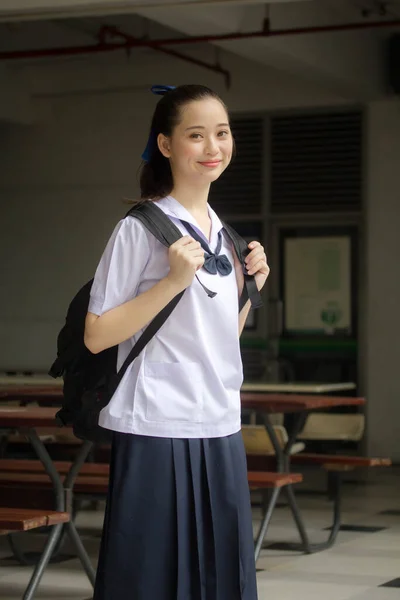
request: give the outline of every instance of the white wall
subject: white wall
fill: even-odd
[[[12,75],[24,83],[36,112],[37,122],[29,126],[7,124],[0,127],[0,199],[2,210],[0,245],[3,262],[0,302],[0,369],[23,369],[46,370],[54,356],[56,333],[62,324],[68,303],[79,287],[92,276],[103,247],[114,225],[127,209],[121,200],[123,196],[134,197],[138,194],[137,172],[156,98],[146,91],[152,83],[171,83],[198,82],[210,85],[221,92],[233,111],[257,111],[280,107],[310,106],[314,103],[329,104],[338,100],[292,76],[288,77],[226,53],[223,65],[232,70],[233,82],[231,90],[226,91],[221,76],[158,54],[145,52],[127,61],[125,57],[103,57],[94,61],[79,59],[12,68]]]
[[[392,456],[393,460],[400,461],[400,248],[400,100],[371,103],[368,113],[368,143],[367,162],[368,174],[366,194],[367,207],[366,252],[366,308],[367,316],[364,355],[364,382],[367,399],[367,440],[368,452],[374,455]]]

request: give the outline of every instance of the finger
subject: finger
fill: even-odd
[[[269,270],[269,268],[265,260],[260,260],[247,272],[251,275],[252,275],[260,271],[261,271],[265,272]]]
[[[253,268],[260,260],[267,262],[267,259],[265,253],[260,251],[255,254],[247,264],[246,267],[247,265],[248,270]]]
[[[184,247],[184,251],[187,252],[199,251],[204,253],[204,250],[199,242],[195,241],[192,241],[194,242],[188,244],[185,246]]]
[[[191,243],[197,243],[191,236],[187,235],[186,235],[182,237],[173,244],[172,243],[171,247],[181,247],[186,246]]]
[[[245,259],[245,262],[247,262],[251,261],[254,256],[261,254],[261,255],[264,254],[264,247],[260,244],[258,244],[247,256]]]
[[[248,244],[248,248],[252,250],[257,247],[262,245],[261,244],[261,243],[257,241],[253,241]]]
[[[259,259],[260,257],[264,257],[266,256],[264,250],[261,248],[263,247],[259,247],[254,250],[246,257],[245,262],[248,264],[255,261],[253,260],[255,259]]]
[[[204,261],[204,253],[203,249],[196,249],[190,252],[190,257],[193,258],[203,258]]]
[[[197,271],[203,267],[204,263],[204,255],[203,253],[203,257],[199,258],[198,261],[196,268],[196,272]]]
[[[192,238],[190,242],[185,245],[185,249],[189,249],[189,250],[201,248],[201,244],[197,241]]]
[[[178,246],[174,249],[179,253],[183,255],[189,252],[197,251],[198,250],[202,250],[200,243],[192,239],[187,243],[183,245],[179,246]]]
[[[200,252],[204,253],[204,251],[201,247],[201,246],[198,242],[194,241],[194,242],[184,246],[184,252],[187,252],[191,254],[194,252]]]

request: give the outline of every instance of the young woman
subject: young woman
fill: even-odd
[[[227,110],[219,96],[207,87],[194,85],[152,90],[163,95],[156,107],[141,175],[141,201],[155,202],[181,231],[184,236],[167,250],[133,217],[124,218],[116,227],[97,268],[85,328],[85,345],[95,353],[119,343],[119,367],[149,322],[182,290],[186,293],[163,326],[129,368],[108,406],[101,412],[100,425],[114,431],[109,493],[94,596],[94,600],[257,600],[251,511],[245,455],[240,430],[240,393],[242,374],[239,340],[250,306],[248,302],[238,315],[239,298],[243,283],[243,272],[223,231],[220,219],[208,204],[209,187],[229,165],[234,147]],[[247,259],[247,272],[255,276],[258,288],[262,288],[270,271],[262,245],[252,241]],[[216,257],[213,269],[205,264],[205,255]],[[217,293],[210,299],[203,286]]]

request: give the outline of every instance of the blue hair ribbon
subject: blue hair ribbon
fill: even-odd
[[[164,85],[153,85],[151,88],[151,92],[156,95],[164,95],[168,92],[174,89],[175,89],[176,86]]]
[[[155,134],[152,130],[150,132],[146,147],[141,157],[144,162],[149,162],[151,156],[155,148],[157,139]],[[157,84],[159,85],[154,85],[150,88],[152,93],[156,95],[160,95],[163,96],[175,88],[175,86],[165,85],[161,85]]]

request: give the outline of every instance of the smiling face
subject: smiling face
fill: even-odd
[[[190,102],[181,109],[180,120],[174,129],[171,136],[167,137],[162,134],[158,135],[158,145],[162,154],[169,159],[175,184],[178,180],[192,181],[196,184],[209,184],[216,180],[228,166],[231,160],[233,149],[233,141],[226,109],[220,101],[214,98],[208,98]]]

